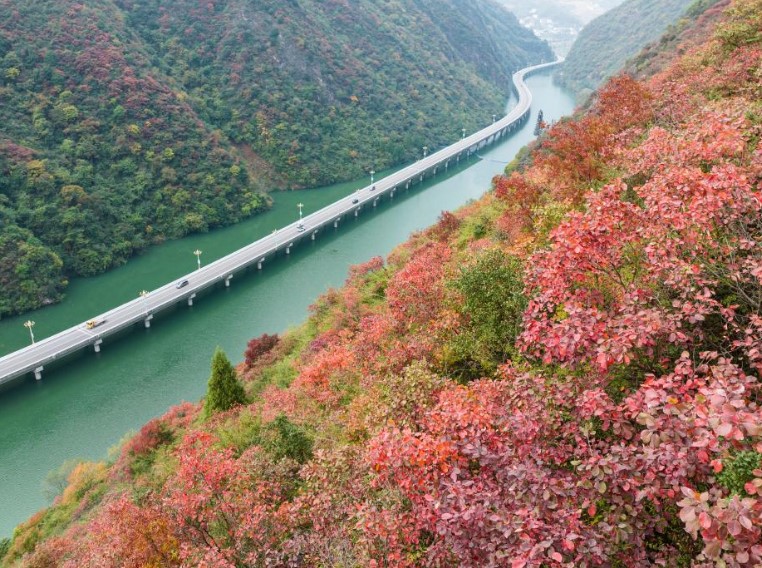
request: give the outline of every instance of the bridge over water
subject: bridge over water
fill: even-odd
[[[529,117],[532,95],[523,79],[532,73],[556,65],[559,61],[525,68],[513,74],[513,85],[518,97],[518,102],[509,113],[485,128],[402,169],[287,226],[189,274],[93,318],[98,325],[91,327],[84,323],[75,326],[0,358],[0,385],[30,373],[41,380],[44,366],[84,348],[92,347],[98,353],[105,337],[139,324],[149,327],[154,314],[182,302],[192,305],[198,292],[221,283],[229,287],[235,273],[254,265],[261,269],[264,263],[278,254],[289,254],[292,247],[302,239],[315,239],[324,227],[337,227],[345,216],[358,216],[363,208],[375,206],[382,197],[390,196],[448,168],[520,127]]]

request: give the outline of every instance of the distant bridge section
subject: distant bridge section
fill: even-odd
[[[487,127],[398,171],[287,226],[191,273],[81,324],[75,326],[0,358],[0,385],[31,372],[39,380],[46,365],[84,348],[91,347],[98,353],[105,337],[140,323],[149,328],[154,314],[182,302],[192,305],[198,292],[222,282],[228,287],[235,273],[253,265],[259,268],[281,251],[287,254],[298,241],[308,238],[314,240],[322,229],[329,226],[337,227],[343,218],[350,215],[357,216],[364,207],[377,204],[383,195],[393,196],[398,189],[406,188],[448,168],[520,127],[528,119],[532,98],[531,92],[523,80],[530,74],[561,63],[557,61],[521,69],[513,75],[513,83],[518,99],[516,106],[506,115]]]

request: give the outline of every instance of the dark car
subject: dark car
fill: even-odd
[[[374,191],[376,188],[376,187],[374,184],[370,189],[370,191]]]
[[[352,200],[352,204],[356,204],[359,203],[359,199],[356,198]]]
[[[179,289],[184,287],[188,285],[189,283],[190,282],[186,279],[181,281],[176,284],[176,288]]]

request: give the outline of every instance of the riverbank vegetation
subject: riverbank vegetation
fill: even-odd
[[[269,206],[266,191],[278,188],[314,187],[352,178],[415,158],[423,145],[433,148],[458,139],[462,128],[472,131],[488,123],[491,114],[503,111],[512,70],[553,57],[548,46],[525,29],[508,13],[485,1],[412,2],[257,2],[135,1],[117,0],[19,2],[0,0],[0,282],[3,286],[0,315],[21,312],[60,300],[69,277],[94,275],[122,263],[151,244],[236,222]]]
[[[455,214],[449,213],[388,256],[353,267],[344,287],[321,296],[304,325],[283,335],[253,339],[238,370],[246,402],[225,411],[203,413],[203,403],[177,405],[120,446],[110,462],[80,464],[53,506],[21,525],[4,547],[8,566],[492,566],[529,567],[616,566],[756,566],[762,563],[762,234],[759,183],[762,178],[762,80],[762,12],[759,0],[732,0],[701,43],[672,58],[663,71],[644,81],[619,75],[603,87],[586,113],[552,126],[515,167],[495,178],[493,192]]]

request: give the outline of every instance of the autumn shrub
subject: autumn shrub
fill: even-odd
[[[255,365],[262,357],[270,352],[278,344],[280,337],[276,334],[270,335],[265,333],[258,337],[249,341],[244,355],[245,368],[249,369]]]
[[[422,325],[434,318],[439,308],[444,293],[441,278],[445,266],[451,255],[450,247],[437,243],[432,243],[417,251],[414,257],[400,270],[393,276],[386,290],[387,299],[390,311],[401,327]]]
[[[142,456],[154,450],[160,445],[171,443],[174,437],[172,432],[164,421],[160,419],[153,419],[145,424],[137,434],[125,446],[123,451],[133,456]]]
[[[384,262],[383,258],[379,256],[376,256],[364,263],[353,265],[350,267],[346,281],[347,286],[355,284],[363,277],[369,274],[380,270],[384,268]]]
[[[66,460],[57,468],[48,472],[45,478],[44,485],[45,487],[44,492],[46,497],[51,501],[62,494],[68,484],[68,479],[71,473],[80,461],[76,459]]]
[[[451,212],[443,211],[438,218],[437,221],[429,230],[436,240],[443,242],[447,241],[459,228],[461,224],[460,218]]]
[[[179,558],[187,565],[213,564],[220,565],[262,565],[268,553],[282,537],[282,526],[276,519],[276,513],[285,496],[284,489],[277,476],[270,476],[255,464],[259,461],[257,448],[252,448],[236,459],[231,449],[217,449],[213,435],[196,433],[186,437],[177,453],[180,467],[164,489],[160,506],[167,518],[176,526],[174,533],[183,542]]]

